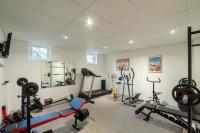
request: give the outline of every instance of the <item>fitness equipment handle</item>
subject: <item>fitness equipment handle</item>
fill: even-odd
[[[133,77],[132,78],[136,77],[135,76],[135,73],[132,67],[131,69]]]
[[[122,78],[124,78],[123,73],[123,68],[122,66],[120,73]]]
[[[159,77],[157,81],[153,80],[149,80],[148,76],[146,79],[148,82],[152,82],[159,83],[161,82],[161,79]]]
[[[120,73],[122,78],[124,79],[124,78],[127,78],[128,77],[130,79],[132,78],[133,79],[135,77],[135,72],[134,72],[133,68],[131,68],[131,72],[132,72],[132,77],[131,77],[131,74],[130,73],[128,74],[127,75],[125,73],[123,73],[123,69],[124,69],[124,67],[122,67]],[[128,76],[129,76],[129,77]]]

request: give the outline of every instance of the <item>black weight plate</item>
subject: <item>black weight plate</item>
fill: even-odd
[[[189,83],[189,82],[188,78],[183,78],[179,80],[179,84],[188,85]],[[196,82],[192,79],[192,83],[190,83],[194,86],[196,86]]]
[[[17,81],[17,85],[22,87],[28,83],[28,80],[25,78],[19,78]]]
[[[23,90],[26,96],[32,96],[36,95],[39,90],[39,87],[36,83],[31,82],[27,83],[24,87],[23,85]]]
[[[181,105],[189,106],[198,105],[196,104],[200,103],[200,93],[199,89],[192,85],[184,85],[183,87],[183,84],[178,84],[180,85],[175,86],[172,91],[172,95],[175,101],[179,103]],[[186,95],[188,96],[188,102],[186,103],[183,102],[183,96]]]

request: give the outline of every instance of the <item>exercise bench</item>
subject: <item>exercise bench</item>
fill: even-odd
[[[48,114],[43,115],[32,118],[31,119],[31,129],[42,125],[53,121],[61,118],[65,118],[70,116],[74,114],[75,116],[75,124],[73,126],[75,129],[80,130],[77,127],[77,120],[79,120],[78,115],[78,113],[80,113],[82,109],[83,105],[91,101],[87,101],[81,98],[74,98],[69,104],[70,106],[71,107],[57,112],[53,112]],[[5,132],[8,133],[15,133],[22,132],[27,130],[27,124],[26,126],[27,120],[23,120],[23,121],[9,125],[6,127],[5,128]],[[85,116],[86,118],[89,114],[86,116]],[[92,101],[91,103],[93,103]]]

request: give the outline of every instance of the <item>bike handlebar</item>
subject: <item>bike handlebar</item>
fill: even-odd
[[[152,82],[159,83],[161,82],[161,79],[159,77],[157,81],[153,80],[149,80],[148,76],[146,79],[148,82]]]

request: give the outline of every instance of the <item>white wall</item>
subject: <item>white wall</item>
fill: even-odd
[[[2,84],[4,81],[4,67],[1,67],[2,66],[5,64],[5,60],[1,58],[0,57],[0,95],[1,93],[0,100],[0,107],[1,107],[6,104],[5,102],[6,96],[5,98],[6,94],[5,92],[4,89],[5,91],[5,86],[2,85]],[[3,33],[0,27],[0,42],[2,43],[4,40],[5,42]],[[0,114],[0,119],[1,121],[1,117],[2,117]]]
[[[115,70],[116,64],[116,59],[130,58],[130,66],[133,67],[136,74],[135,78],[134,83],[135,92],[141,92],[144,99],[146,99],[151,96],[152,98],[152,84],[146,81],[146,77],[149,76],[149,77],[154,79],[158,77],[160,77],[162,81],[160,84],[156,84],[157,91],[160,91],[164,93],[160,96],[161,101],[167,101],[169,104],[176,105],[176,104],[172,97],[172,90],[174,86],[178,83],[179,79],[184,78],[182,77],[187,77],[187,45],[185,44],[176,44],[174,45],[170,45],[161,47],[138,50],[127,52],[115,54],[111,54],[106,56],[106,73],[115,73],[119,74],[120,73]],[[162,55],[162,60],[163,72],[161,73],[149,73],[148,70],[148,56],[153,56],[156,55]],[[195,56],[196,62],[199,58]],[[195,81],[200,81],[198,80],[196,75]],[[195,70],[199,69],[199,64],[198,66]],[[200,72],[198,72],[199,76]]]
[[[16,84],[17,79],[21,77],[25,77],[30,81],[35,82],[40,85],[41,81],[41,62],[37,61],[32,61],[28,59],[28,42],[16,40],[12,40],[11,47],[11,49],[9,57],[7,61],[6,74],[6,79],[10,81],[9,88],[9,110],[11,110],[16,109],[20,107],[20,99],[17,98],[17,95],[21,93],[21,88],[18,86]],[[71,62],[75,64],[77,69],[77,81],[76,85],[69,86],[59,87],[48,88],[40,89],[38,94],[42,101],[43,101],[43,99],[51,97],[56,98],[67,96],[72,93],[73,94],[77,94],[80,88],[80,81],[81,77],[80,70],[83,67],[89,68],[91,70],[100,75],[104,75],[104,55],[99,55],[98,58],[98,64],[96,65],[92,65],[86,64],[86,53],[70,49],[56,47],[52,47],[52,60],[55,61],[60,61]],[[94,87],[95,89],[100,88],[100,79],[96,81]]]
[[[118,73],[115,69],[116,64],[116,59],[123,58],[129,58],[131,67],[133,67],[136,74],[135,81],[134,79],[135,87],[135,92],[142,92],[142,97],[146,98],[152,95],[152,84],[147,82],[146,79],[147,76],[152,77],[150,78],[160,77],[162,81],[160,84],[156,85],[157,90],[163,92],[159,99],[166,101],[170,104],[176,105],[171,95],[172,88],[176,85],[179,79],[187,76],[187,49],[186,44],[175,44],[177,45],[172,45],[154,48],[139,50],[115,54],[105,55],[98,55],[98,65],[90,65],[86,64],[86,53],[74,50],[56,47],[52,47],[52,61],[60,61],[71,62],[75,63],[77,70],[77,84],[72,86],[58,87],[49,88],[41,89],[38,94],[41,99],[42,100],[49,97],[57,98],[68,95],[72,93],[75,94],[79,91],[81,78],[80,69],[84,67],[91,69],[95,73],[104,77],[101,78],[106,78],[108,73]],[[16,85],[16,80],[21,77],[26,77],[31,81],[35,82],[40,85],[41,81],[41,62],[37,61],[32,61],[28,60],[28,47],[27,42],[23,41],[16,40],[12,40],[10,53],[9,57],[6,61],[5,74],[6,80],[10,81],[8,88],[8,96],[9,110],[16,109],[20,107],[20,99],[17,98],[17,95],[21,93],[21,88]],[[162,55],[163,59],[163,73],[148,73],[148,57],[153,55]],[[195,50],[195,58],[194,77],[196,81],[199,81],[200,71],[200,65],[199,58],[200,48]],[[94,88],[96,89],[100,88],[100,79],[95,81]],[[110,88],[109,84],[107,88]],[[109,83],[109,80],[106,82]]]

